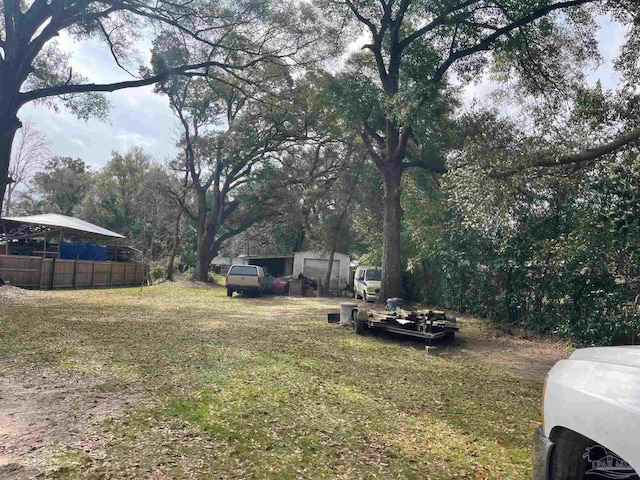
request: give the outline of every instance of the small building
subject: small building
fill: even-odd
[[[315,251],[294,252],[293,265],[293,276],[295,277],[301,274],[313,279],[319,279],[323,283],[327,273],[329,262],[329,254],[324,252]],[[349,255],[335,252],[334,256],[330,282],[330,289],[339,289],[350,284],[350,274],[349,269],[350,263],[350,259]]]
[[[16,286],[34,288],[78,288],[133,285],[141,285],[145,278],[146,266],[133,260],[140,256],[140,252],[126,245],[124,236],[85,221],[75,218],[57,214],[45,214],[23,217],[0,217],[0,278]]]
[[[239,259],[244,264],[249,264],[261,266],[270,274],[276,277],[286,277],[294,275],[294,254],[263,254],[261,255],[241,255]]]
[[[324,282],[328,268],[329,260],[328,253],[317,251],[305,251],[286,254],[241,255],[238,259],[233,259],[233,263],[237,263],[257,265],[266,269],[268,273],[276,277],[299,277],[301,274],[313,280]],[[336,290],[351,284],[350,279],[350,256],[340,253],[335,253],[331,275],[330,288]],[[230,261],[225,257],[221,257],[220,263]]]

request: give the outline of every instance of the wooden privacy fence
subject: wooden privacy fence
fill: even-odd
[[[37,257],[15,256],[0,255],[0,278],[14,286],[41,289],[72,288],[87,288],[125,286],[141,285],[145,279],[146,265],[136,263],[91,261],[81,260],[66,260]]]

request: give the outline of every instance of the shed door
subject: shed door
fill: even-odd
[[[329,261],[325,259],[304,259],[303,274],[308,277],[315,279],[320,278],[321,282],[324,282],[328,267]],[[331,274],[330,285],[331,290],[339,288],[340,260],[334,260]]]

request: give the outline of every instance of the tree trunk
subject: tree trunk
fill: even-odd
[[[201,189],[197,192],[198,210],[197,241],[197,262],[194,274],[194,280],[206,282],[208,281],[208,270],[210,262],[207,255],[209,245],[207,223],[207,211],[206,192]]]
[[[173,238],[173,243],[169,259],[169,262],[166,269],[166,279],[169,281],[173,281],[174,269],[174,264],[177,253],[179,247],[180,239],[180,227],[182,215],[182,211],[180,208],[177,215]]]
[[[201,251],[201,245],[198,241],[198,259],[196,267],[194,274],[194,279],[203,282],[209,282],[208,271],[212,258],[207,253],[208,250],[205,245],[204,252]]]
[[[202,233],[198,228],[198,258],[196,268],[194,274],[194,279],[203,282],[209,282],[209,268],[213,260],[218,254],[220,246],[218,244],[216,240],[216,235],[218,232],[207,226],[207,222],[205,221]]]
[[[401,277],[402,273],[401,254],[401,224],[402,214],[400,185],[402,173],[400,162],[390,162],[385,165],[383,180],[384,191],[383,202],[383,242],[382,279],[381,290],[378,301],[380,303],[385,303],[387,298],[402,297],[402,286]]]
[[[329,296],[330,288],[330,281],[336,249],[337,249],[337,242],[335,239],[332,243],[331,249],[329,257],[329,262],[327,271],[323,287],[324,289],[323,296]],[[336,233],[335,231],[336,237],[339,235],[339,229],[337,229]]]
[[[208,282],[208,272],[210,263],[213,258],[209,254],[210,239],[205,224],[201,230],[200,225],[198,229],[197,250],[197,262],[194,274],[194,279],[203,282]]]
[[[2,213],[5,194],[8,184],[8,176],[12,147],[16,131],[22,126],[16,116],[16,112],[3,112],[0,116],[0,211]]]
[[[5,211],[3,215],[7,217],[10,216],[10,212],[12,200],[13,193],[15,189],[15,185],[7,185],[6,190],[6,199],[4,207]]]
[[[427,297],[428,287],[429,287],[428,276],[426,265],[426,261],[423,259],[421,263],[422,268],[423,286],[423,301],[426,301]]]

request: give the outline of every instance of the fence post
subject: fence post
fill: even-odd
[[[77,264],[78,262],[76,258],[74,261],[73,275],[72,280],[72,286],[75,290],[76,286],[77,268]]]
[[[92,261],[92,279],[91,288],[95,288],[95,261]]]
[[[42,289],[44,280],[44,267],[45,259],[43,258],[41,258],[41,262],[40,276],[40,280],[38,288],[41,289]]]
[[[109,286],[112,287],[112,283],[113,267],[113,262],[110,262],[109,279]]]
[[[124,287],[126,284],[126,272],[128,263],[126,261],[124,264],[123,275],[122,286]]]
[[[49,289],[52,290],[53,290],[54,286],[55,276],[55,271],[56,259],[54,256],[52,259],[51,267],[50,282]]]
[[[137,279],[138,265],[136,262],[134,265],[134,276],[133,285],[136,285],[137,283]]]

